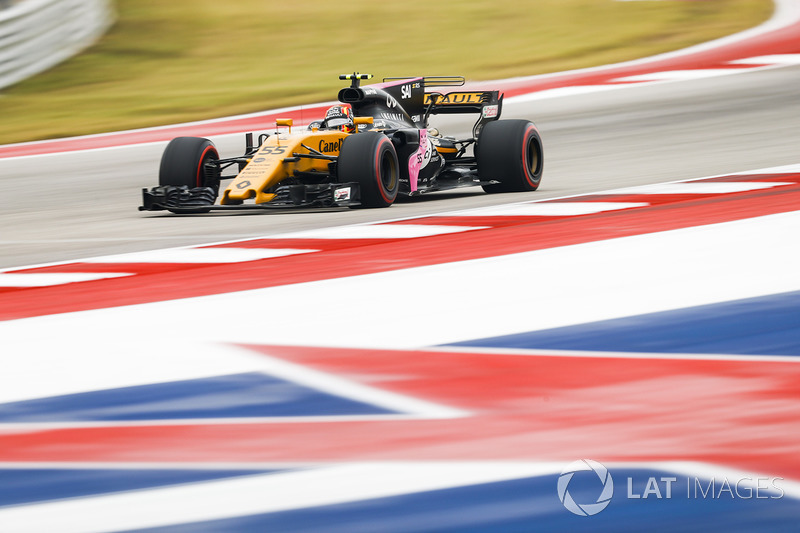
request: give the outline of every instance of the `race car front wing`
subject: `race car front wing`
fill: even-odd
[[[275,198],[266,203],[244,203],[228,205],[215,204],[217,193],[212,187],[161,186],[142,190],[144,204],[138,207],[140,211],[169,211],[175,213],[203,213],[215,210],[228,210],[267,209],[301,207],[353,207],[361,205],[359,184],[355,182],[341,183],[303,184],[282,185],[274,189]]]

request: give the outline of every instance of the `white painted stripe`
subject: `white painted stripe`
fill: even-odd
[[[520,95],[507,98],[503,101],[508,104],[514,104],[561,97],[575,96],[607,91],[627,87],[624,85],[607,84],[605,85],[584,85],[568,87],[562,87],[544,90]]]
[[[0,510],[0,530],[18,533],[49,531],[64,533],[81,533],[148,528],[329,505],[479,484],[497,482],[556,473],[565,467],[562,463],[482,462],[366,462],[345,464],[313,469],[188,484],[170,487],[12,507]]]
[[[455,354],[466,353],[490,354],[526,357],[530,356],[534,357],[539,356],[573,358],[670,360],[758,362],[767,362],[791,364],[800,364],[800,357],[759,355],[684,353],[623,352],[571,350],[508,348],[457,346],[438,346],[424,349],[427,351],[442,352]]]
[[[0,403],[12,402],[93,391],[264,371],[265,359],[243,348],[193,341],[190,337],[207,323],[183,329],[179,336],[167,321],[157,327],[165,332],[157,338],[128,324],[129,334],[117,338],[116,343],[101,330],[87,323],[81,333],[60,340],[40,333],[27,339],[7,339],[0,356],[0,364],[5,369],[0,374]]]
[[[573,216],[591,214],[603,212],[649,206],[649,203],[637,202],[541,202],[539,203],[515,204],[503,205],[472,209],[449,213],[445,216],[461,216],[466,217],[489,216]]]
[[[767,189],[779,186],[796,184],[791,182],[705,182],[695,181],[693,182],[683,182],[655,184],[632,187],[609,191],[607,194],[631,194],[654,195],[693,194],[725,194]]]
[[[131,273],[16,273],[0,272],[0,287],[13,287],[26,288],[52,286],[65,284],[131,276]]]
[[[318,251],[311,249],[285,249],[215,247],[217,248],[182,248],[155,250],[97,257],[81,261],[88,263],[222,263],[234,263],[252,261],[308,253]]]
[[[486,227],[472,227],[429,225],[397,224],[372,224],[370,225],[359,225],[324,228],[269,236],[269,238],[282,239],[396,239],[415,238],[463,232],[482,229]]]
[[[613,80],[615,82],[636,82],[659,81],[672,81],[691,80],[708,78],[727,75],[737,74],[745,72],[752,72],[752,69],[744,68],[721,68],[717,69],[703,69],[677,70],[649,73],[618,78]]]
[[[732,175],[754,175],[777,174],[800,174],[800,164],[791,164],[789,165],[784,165],[759,169],[750,171],[744,171],[735,173]]]
[[[323,415],[275,417],[190,418],[166,419],[84,421],[82,420],[62,422],[30,422],[0,423],[0,432],[25,432],[57,429],[92,428],[101,428],[181,426],[233,425],[293,424],[352,422],[420,420],[425,419],[455,418],[467,415],[455,416],[427,416],[423,414],[389,414],[373,415],[366,414],[362,415]]]
[[[779,54],[775,55],[770,55],[758,56],[736,60],[729,62],[732,64],[777,65],[796,65],[800,64],[800,54]]]

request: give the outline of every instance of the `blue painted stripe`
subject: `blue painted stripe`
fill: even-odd
[[[785,496],[779,499],[759,499],[695,497],[693,486],[687,487],[686,478],[668,472],[615,469],[612,473],[616,484],[613,498],[607,508],[593,516],[578,516],[567,511],[557,498],[557,475],[477,485],[327,506],[146,529],[136,531],[152,533],[262,532],[266,531],[343,533],[374,531],[397,533],[433,531],[458,533],[556,531],[587,532],[626,532],[657,531],[661,532],[754,531],[796,531],[800,520],[800,501]],[[632,494],[643,495],[649,478],[679,477],[672,487],[670,499],[666,499],[663,485],[660,500],[651,494],[645,499],[628,499],[626,479],[632,477]],[[579,503],[590,502],[599,495],[598,487],[580,483],[574,477],[569,486],[570,495]]]
[[[216,377],[129,387],[58,396],[32,400],[0,404],[0,423],[62,422],[69,421],[117,421],[218,418],[353,415],[385,414],[394,412],[377,406],[326,393],[288,381],[259,373],[245,373]]]
[[[53,500],[97,495],[125,491],[156,488],[187,483],[216,480],[243,476],[276,472],[281,470],[220,470],[200,469],[196,470],[178,469],[55,469],[20,468],[22,469],[0,469],[0,507],[30,503],[40,503]]]
[[[453,344],[459,346],[630,352],[734,354],[800,356],[800,291],[754,298],[578,325],[491,338],[472,340]]]

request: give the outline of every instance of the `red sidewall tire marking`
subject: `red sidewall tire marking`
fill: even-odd
[[[536,183],[533,181],[529,163],[527,159],[529,143],[531,136],[531,131],[536,129],[531,123],[525,130],[523,145],[522,148],[522,162],[525,173],[526,180],[531,187],[535,187]]]
[[[218,153],[213,145],[208,145],[204,150],[199,160],[198,167],[196,173],[196,187],[203,187],[203,177],[202,172],[203,164],[207,154],[212,151],[218,159]]]
[[[386,196],[382,182],[381,170],[382,162],[382,149],[385,143],[390,142],[387,138],[383,137],[385,138],[381,139],[377,147],[376,170],[376,178],[378,190],[382,198],[388,203],[392,203],[392,198]]]

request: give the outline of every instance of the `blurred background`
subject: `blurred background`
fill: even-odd
[[[0,144],[169,124],[327,101],[339,89],[338,74],[357,70],[383,76],[459,75],[471,80],[492,80],[608,64],[674,50],[736,32],[763,22],[774,10],[770,0],[641,1],[589,0],[485,1],[481,0],[381,2],[355,0],[341,3],[318,0],[303,1],[301,14],[294,3],[269,0],[169,0],[5,0],[0,18],[0,101]],[[29,78],[36,63],[49,69]]]

